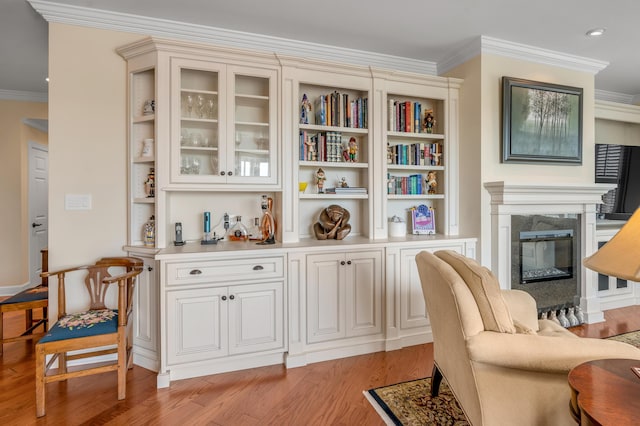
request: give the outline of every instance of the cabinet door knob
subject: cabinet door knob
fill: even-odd
[[[344,266],[345,265],[345,261],[341,261],[340,264]]]
[[[227,299],[227,296],[224,296],[224,295],[220,298],[224,301],[228,300]]]
[[[230,300],[234,300],[235,298],[235,296],[234,295],[230,295],[229,298]]]
[[[254,272],[255,271],[263,270],[265,268],[261,265],[255,265],[253,268]]]
[[[352,261],[350,260],[346,262],[348,263],[346,264],[351,265],[352,263]]]
[[[226,172],[225,171],[221,171],[220,174],[223,176],[225,176]]]
[[[190,275],[198,275],[202,274],[202,271],[198,269],[194,269],[189,272]]]
[[[147,268],[149,272],[153,270],[154,269],[150,266],[147,267],[149,268]]]
[[[232,171],[228,171],[227,175],[228,173],[228,176],[232,176],[233,174],[233,172]]]

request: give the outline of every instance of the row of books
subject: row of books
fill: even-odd
[[[387,142],[387,163],[397,165],[441,166],[442,162],[442,145],[439,143],[426,143],[400,144],[393,145]]]
[[[407,176],[395,176],[388,174],[387,177],[387,193],[393,195],[419,195],[426,194],[427,186],[425,183],[425,179],[426,175],[420,174],[414,174]]]
[[[340,93],[335,91],[328,95],[322,95],[317,98],[314,103],[316,121],[315,125],[355,128],[368,128],[368,98],[364,98],[350,99],[350,94]]]
[[[300,131],[299,138],[299,160],[306,161],[314,161],[337,162],[349,161],[344,154],[348,146],[348,137],[344,136],[347,140],[343,143],[343,137],[341,132],[333,132],[333,131],[314,133],[310,133],[306,131]]]
[[[388,99],[388,117],[389,121],[388,126],[389,131],[416,133],[426,133],[425,126],[425,119],[427,112],[434,112],[426,108],[423,110],[421,103],[412,101],[399,101],[392,99]]]

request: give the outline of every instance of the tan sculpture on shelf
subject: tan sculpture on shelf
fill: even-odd
[[[348,223],[350,216],[349,211],[338,205],[331,205],[321,211],[318,222],[314,226],[314,231],[317,239],[321,240],[332,239],[342,240],[350,233],[351,227]]]

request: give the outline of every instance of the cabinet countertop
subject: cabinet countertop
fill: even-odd
[[[205,258],[213,255],[225,257],[250,255],[251,256],[280,255],[292,250],[309,252],[318,251],[360,249],[378,249],[388,247],[408,248],[438,246],[459,241],[472,242],[477,241],[474,237],[434,235],[409,235],[402,237],[395,237],[375,240],[359,236],[354,236],[339,240],[319,240],[310,238],[301,240],[299,242],[285,243],[277,242],[271,245],[259,245],[255,241],[237,242],[220,241],[216,244],[208,245],[203,245],[198,242],[189,242],[182,246],[171,246],[161,249],[152,249],[130,246],[125,247],[125,251],[134,252],[144,250],[154,254],[156,260],[178,260],[184,258]]]

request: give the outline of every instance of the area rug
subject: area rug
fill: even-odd
[[[632,345],[636,347],[640,348],[640,331],[633,331],[618,335],[609,337],[607,339],[619,341]]]
[[[431,378],[419,379],[372,389],[364,392],[365,397],[370,402],[387,425],[411,426],[415,425],[428,426],[468,426],[469,424],[463,412],[444,379],[441,383],[438,397],[431,398],[430,389]]]

